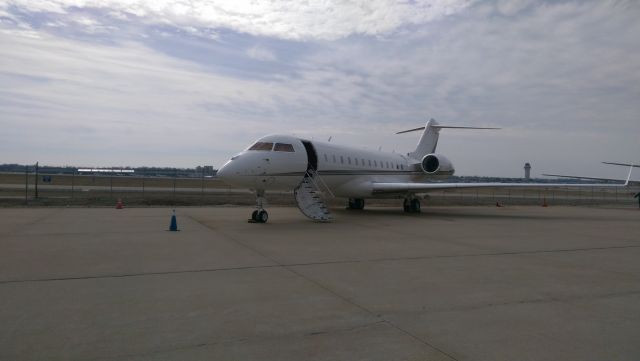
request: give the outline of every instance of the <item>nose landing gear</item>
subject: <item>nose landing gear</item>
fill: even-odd
[[[248,221],[250,223],[267,223],[269,216],[267,212],[263,207],[266,203],[266,199],[264,196],[264,190],[257,190],[256,193],[256,210],[253,211],[251,217]]]

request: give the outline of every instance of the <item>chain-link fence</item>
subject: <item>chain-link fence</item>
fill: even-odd
[[[214,177],[184,177],[176,169],[172,175],[159,176],[142,174],[130,175],[106,174],[99,175],[71,173],[63,174],[37,173],[31,166],[22,173],[0,173],[0,205],[41,205],[64,206],[68,205],[97,206],[113,206],[120,199],[127,205],[208,205],[231,204],[249,205],[255,203],[255,197],[249,190],[230,187]],[[482,189],[457,189],[430,192],[425,198],[424,204],[443,205],[493,205],[497,203],[503,205],[602,205],[637,206],[637,200],[633,196],[639,191],[638,187],[603,187],[595,184],[591,187],[581,188],[529,188],[507,189],[498,188]],[[270,204],[294,205],[293,192],[269,192],[268,199]],[[397,200],[368,200],[367,204],[396,204]],[[329,199],[327,194],[326,199],[330,205],[338,205],[344,203],[343,199]]]

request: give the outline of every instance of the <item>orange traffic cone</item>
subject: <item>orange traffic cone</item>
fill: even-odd
[[[122,200],[119,198],[117,201],[116,205],[116,209],[123,209],[124,206]]]

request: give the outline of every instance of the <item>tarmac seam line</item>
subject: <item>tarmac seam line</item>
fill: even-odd
[[[169,348],[144,352],[133,353],[107,356],[101,356],[88,359],[86,360],[109,360],[128,359],[132,357],[141,357],[159,355],[179,351],[191,350],[206,347],[213,347],[221,345],[246,342],[271,340],[290,337],[287,335],[278,335],[280,336],[264,337],[239,337],[216,341],[193,343],[194,344],[179,345]],[[303,338],[319,336],[322,335],[337,334],[355,331],[355,330],[362,329],[381,324],[387,324],[382,319],[374,322],[366,323],[342,329],[328,330],[330,331],[311,332],[293,335],[293,337]]]
[[[440,255],[392,258],[383,258],[359,260],[345,260],[318,262],[282,264],[272,259],[245,245],[240,243],[244,247],[249,249],[268,260],[275,263],[271,265],[263,265],[236,267],[216,268],[184,270],[134,273],[122,274],[92,275],[87,276],[71,277],[46,278],[13,280],[0,280],[0,285],[20,283],[65,281],[114,278],[141,277],[147,276],[213,272],[258,269],[286,267],[298,267],[341,264],[362,263],[389,262],[408,260],[417,260],[458,258],[475,257],[497,256],[520,255],[573,252],[581,252],[618,249],[640,248],[640,245],[584,248],[572,249],[546,250],[542,250],[519,252],[508,252],[452,255]],[[236,244],[236,241],[226,235],[224,235]]]

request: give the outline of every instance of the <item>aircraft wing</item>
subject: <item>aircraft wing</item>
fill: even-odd
[[[591,177],[581,176],[566,175],[552,174],[541,174],[544,176],[561,178],[580,179],[582,179],[604,181],[624,182],[626,181],[622,179],[604,178]]]
[[[624,185],[606,184],[574,184],[552,183],[464,183],[410,183],[372,183],[372,194],[397,193],[427,193],[431,191],[453,189],[495,188],[540,188],[544,189],[553,188],[578,188],[601,187],[621,187]]]

